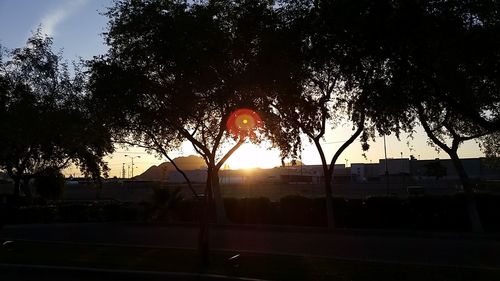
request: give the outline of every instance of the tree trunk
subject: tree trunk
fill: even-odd
[[[473,232],[480,233],[484,232],[483,228],[477,208],[476,200],[475,200],[473,188],[472,184],[455,150],[449,154],[453,162],[455,168],[458,174],[464,190],[465,195],[466,205],[467,211],[471,225],[471,229]]]
[[[20,191],[21,177],[14,173],[12,167],[7,167],[7,173],[8,175],[14,182],[13,196],[15,201],[16,201],[16,205],[20,197]]]
[[[198,234],[198,251],[200,255],[200,262],[201,266],[205,267],[210,264],[210,238],[209,233],[210,227],[209,223],[211,211],[212,199],[212,181],[210,180],[212,177],[212,169],[209,167],[207,171],[207,181],[205,189],[205,196],[199,202],[201,205],[199,210],[200,224],[200,230]]]
[[[362,111],[360,119],[358,123],[357,129],[346,142],[341,145],[332,158],[329,166],[327,166],[325,156],[320,144],[319,140],[315,141],[316,146],[319,152],[322,161],[323,169],[325,177],[325,187],[326,201],[328,225],[329,228],[335,228],[335,219],[333,207],[332,184],[335,167],[335,164],[340,156],[346,148],[350,146],[361,134],[364,129],[365,117],[365,113]]]
[[[319,138],[315,138],[313,139],[321,159],[322,163],[324,183],[325,195],[325,200],[327,216],[327,226],[331,229],[335,228],[335,223],[333,207],[333,203],[332,190],[331,186],[332,176],[329,172],[328,164],[327,164],[323,149],[322,149]]]
[[[327,225],[329,229],[334,229],[335,227],[335,222],[333,206],[333,200],[331,182],[332,182],[331,175],[327,174],[325,174],[324,184],[325,192],[326,207],[327,215]]]
[[[422,106],[418,106],[418,112],[420,121],[429,138],[449,155],[459,176],[464,190],[466,202],[466,207],[469,218],[471,225],[471,231],[480,233],[483,232],[483,228],[480,219],[477,209],[476,203],[473,190],[472,185],[465,170],[459,157],[457,152],[459,145],[461,141],[459,136],[456,136],[453,140],[451,147],[448,146],[434,135],[429,125],[426,120],[423,110]]]
[[[13,195],[16,201],[19,200],[20,196],[20,189],[21,187],[20,178],[16,177],[13,178],[14,182],[14,186]]]
[[[214,170],[212,173],[211,179],[211,183],[216,210],[216,223],[219,224],[227,224],[228,222],[224,206],[223,198],[221,192],[219,180],[218,171]]]
[[[32,202],[33,195],[32,194],[30,184],[30,176],[25,176],[21,183],[20,187],[24,194],[26,198],[27,202],[29,202],[30,205]]]

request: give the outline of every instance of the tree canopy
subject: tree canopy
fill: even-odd
[[[0,150],[0,168],[5,170],[14,181],[16,195],[22,181],[38,175],[48,168],[60,170],[73,163],[81,167],[82,171],[98,178],[107,168],[101,157],[113,150],[109,133],[91,114],[85,89],[85,78],[77,69],[72,76],[67,65],[63,62],[60,55],[53,52],[51,38],[42,36],[39,31],[29,38],[25,47],[12,50],[7,53],[7,57],[0,66],[0,116],[0,128],[2,135]],[[24,193],[30,193],[27,188]]]
[[[319,2],[318,9],[322,12],[326,23],[336,23],[324,25],[331,31],[321,34],[326,46],[331,38],[336,42],[345,42],[354,52],[347,52],[363,68],[367,61],[372,61],[382,65],[385,73],[375,89],[369,94],[367,108],[379,132],[398,132],[402,130],[411,133],[418,122],[423,126],[428,136],[436,146],[445,151],[453,160],[467,195],[469,213],[474,230],[481,231],[481,227],[472,195],[472,186],[459,159],[457,151],[460,145],[467,140],[483,140],[486,146],[492,148],[490,140],[498,130],[500,118],[498,110],[500,104],[498,67],[500,62],[499,49],[500,39],[498,15],[500,7],[496,1],[359,1],[353,4],[342,1]]]
[[[230,134],[235,130],[227,130],[228,121],[239,119],[233,116],[238,109],[250,110],[248,116],[258,116],[266,101],[282,83],[278,83],[280,74],[291,81],[290,72],[274,71],[291,65],[285,58],[285,53],[280,55],[275,49],[285,46],[279,41],[282,34],[275,32],[279,24],[273,1],[207,1],[191,2],[171,0],[167,1],[117,1],[106,13],[110,20],[105,38],[110,48],[107,54],[89,62],[90,70],[89,86],[93,95],[93,100],[101,119],[112,129],[115,141],[143,146],[168,158],[169,151],[176,148],[184,141],[190,142],[207,164],[207,181],[204,204],[200,220],[204,222],[200,235],[200,248],[203,258],[207,260],[208,230],[208,208],[213,197],[215,203],[218,222],[225,222],[225,212],[219,185],[218,172],[226,160],[251,136],[250,141],[259,142],[265,130],[260,123],[252,134]]]

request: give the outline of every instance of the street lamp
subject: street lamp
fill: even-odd
[[[127,157],[131,159],[131,178],[135,177],[134,176],[134,158],[140,158],[140,156],[133,156],[129,155],[125,155],[123,156]]]

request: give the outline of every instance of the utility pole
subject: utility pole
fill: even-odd
[[[125,164],[127,163],[122,163],[122,179],[125,179]]]
[[[385,168],[386,186],[386,194],[390,193],[389,192],[389,175],[388,168],[387,151],[386,142],[386,138],[385,133],[383,137],[384,142],[384,146],[385,162]]]
[[[140,158],[140,156],[133,156],[129,155],[125,155],[123,156],[127,157],[131,159],[131,178],[135,177],[134,176],[134,158]]]

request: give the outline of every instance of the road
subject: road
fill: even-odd
[[[496,239],[489,239],[466,235],[411,235],[386,232],[358,232],[346,231],[334,233],[313,229],[289,228],[257,228],[236,226],[211,228],[211,248],[235,251],[244,251],[333,257],[347,259],[405,263],[476,267],[500,268],[500,241]],[[139,224],[104,223],[100,224],[61,224],[5,226],[0,232],[0,239],[7,240],[21,239],[26,240],[57,241],[98,244],[178,248],[196,248],[198,230],[196,226],[158,226]]]
[[[172,280],[183,281],[227,281],[231,280],[240,281],[266,281],[259,279],[247,278],[210,274],[184,273],[126,270],[117,270],[90,268],[59,266],[16,265],[6,264],[0,264],[0,274],[1,280],[25,281],[40,280],[50,280],[54,281],[61,280],[84,281],[116,280],[127,281],[141,280],[156,281]]]

